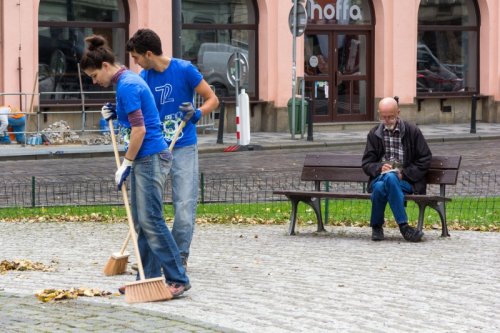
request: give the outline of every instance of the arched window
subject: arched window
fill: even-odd
[[[39,90],[41,94],[41,102],[48,99],[59,101],[63,100],[80,99],[80,88],[84,91],[110,91],[112,87],[104,89],[92,84],[91,80],[85,74],[81,74],[82,82],[81,88],[78,73],[78,64],[86,46],[84,40],[88,35],[97,34],[105,36],[120,62],[125,64],[128,59],[125,55],[125,45],[127,37],[128,15],[126,8],[126,1],[116,0],[88,0],[84,1],[64,0],[53,1],[41,0],[39,10]],[[89,94],[87,98],[101,99],[106,96],[96,94]]]
[[[257,45],[258,20],[255,3],[251,0],[219,0],[215,1],[197,0],[182,0],[182,7],[183,22],[182,29],[182,58],[188,60],[197,65],[207,82],[215,87],[217,95],[221,97],[230,95],[234,96],[235,90],[227,76],[228,60],[233,53],[238,52],[244,57],[248,64],[248,80],[241,87],[246,89],[251,98],[256,98],[257,90]]]
[[[457,95],[474,93],[478,91],[479,47],[479,21],[477,4],[475,0],[421,0],[418,15],[417,69],[417,95],[436,94]]]

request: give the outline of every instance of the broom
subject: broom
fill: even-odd
[[[114,253],[111,256],[103,269],[104,275],[109,276],[117,275],[125,273],[128,263],[129,253],[124,251],[126,248],[130,239],[130,230],[125,241],[121,247],[120,252]],[[111,118],[109,121],[109,128],[110,128],[113,147],[116,164],[118,169],[120,166],[120,160],[116,140],[114,133],[114,128],[113,123]]]
[[[124,252],[127,246],[130,239],[130,232],[129,232],[121,248],[120,252],[116,253],[113,253],[104,268],[104,275],[109,276],[123,274],[126,270],[129,254]],[[118,168],[120,167],[120,163],[114,131],[113,125],[111,119],[109,122],[109,129],[113,132],[112,139],[116,163]],[[172,152],[174,146],[182,130],[186,124],[186,122],[182,121],[179,127],[174,134],[174,136],[169,146],[169,151]]]

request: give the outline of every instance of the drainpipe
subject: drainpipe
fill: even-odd
[[[182,11],[181,0],[172,0],[172,42],[173,52],[172,56],[176,58],[182,58],[182,45],[181,41],[182,25]]]
[[[22,110],[23,110],[22,99],[22,73],[21,60],[21,56],[19,56],[18,59],[18,70],[19,80],[18,78],[19,84],[19,93],[20,91],[19,98],[19,109]],[[21,46],[20,44],[19,49],[21,52]]]

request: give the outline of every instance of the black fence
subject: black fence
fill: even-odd
[[[114,214],[113,210],[109,207],[122,205],[122,198],[121,193],[117,191],[113,179],[103,179],[74,176],[63,178],[52,175],[43,177],[0,178],[0,209],[5,208],[32,208],[68,206],[72,207],[103,206],[103,214]],[[199,210],[203,211],[204,206],[215,204],[227,204],[234,208],[226,208],[220,213],[229,214],[236,214],[243,209],[250,214],[254,208],[256,214],[276,207],[277,202],[286,205],[286,197],[273,195],[273,190],[286,189],[306,189],[313,190],[313,184],[309,182],[300,182],[300,175],[296,171],[286,173],[265,173],[247,174],[239,176],[222,174],[200,174],[199,205]],[[496,198],[500,197],[500,189],[499,180],[496,173],[492,172],[461,172],[457,185],[447,187],[447,195],[455,199],[467,198],[462,205],[454,206],[460,212],[447,212],[460,216],[473,210],[480,216],[490,214],[498,209]],[[324,188],[333,191],[356,192],[363,192],[363,184],[357,183],[327,183]],[[353,211],[347,218],[351,220],[360,218],[368,219],[369,209],[363,209],[362,213]],[[339,207],[333,205],[342,205],[342,209],[348,210],[351,204],[349,200],[329,202],[332,207]],[[171,204],[171,188],[169,180],[164,195],[165,204]],[[430,186],[429,192],[439,194],[439,186]],[[327,203],[326,210],[330,209]]]

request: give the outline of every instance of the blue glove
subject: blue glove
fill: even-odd
[[[123,183],[126,179],[130,173],[132,165],[133,165],[133,161],[128,160],[125,157],[121,165],[118,169],[115,174],[115,181],[117,185],[118,189],[118,191],[120,191]]]
[[[106,103],[101,109],[101,113],[103,118],[107,121],[108,121],[111,119],[117,119],[116,107],[114,104],[110,103]]]
[[[183,121],[187,122],[189,121],[194,124],[196,124],[199,120],[200,119],[202,114],[200,109],[194,109],[194,106],[191,104],[193,103],[185,102],[184,101],[178,109],[184,113]]]

